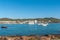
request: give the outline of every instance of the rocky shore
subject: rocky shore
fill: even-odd
[[[42,36],[0,36],[0,40],[60,40],[60,35],[44,35]]]

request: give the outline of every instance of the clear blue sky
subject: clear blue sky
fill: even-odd
[[[37,18],[50,17],[60,18],[60,0],[0,0],[0,18],[7,18],[5,17],[10,18]]]

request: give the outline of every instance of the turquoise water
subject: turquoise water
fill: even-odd
[[[51,23],[47,26],[45,26],[34,24],[35,25],[23,24],[0,24],[0,36],[15,36],[15,35],[19,36],[19,35],[23,36],[27,35],[25,36],[30,35],[39,35],[52,34],[60,34],[60,23]],[[3,27],[3,25],[7,26],[7,29],[1,28],[2,25]]]

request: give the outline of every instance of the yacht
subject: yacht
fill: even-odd
[[[38,23],[38,25],[47,26],[49,24],[47,23]]]
[[[41,23],[42,26],[47,26],[49,24],[47,23]]]

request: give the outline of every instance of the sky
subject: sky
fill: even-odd
[[[0,0],[0,18],[38,18],[51,17],[60,18],[60,0]]]

